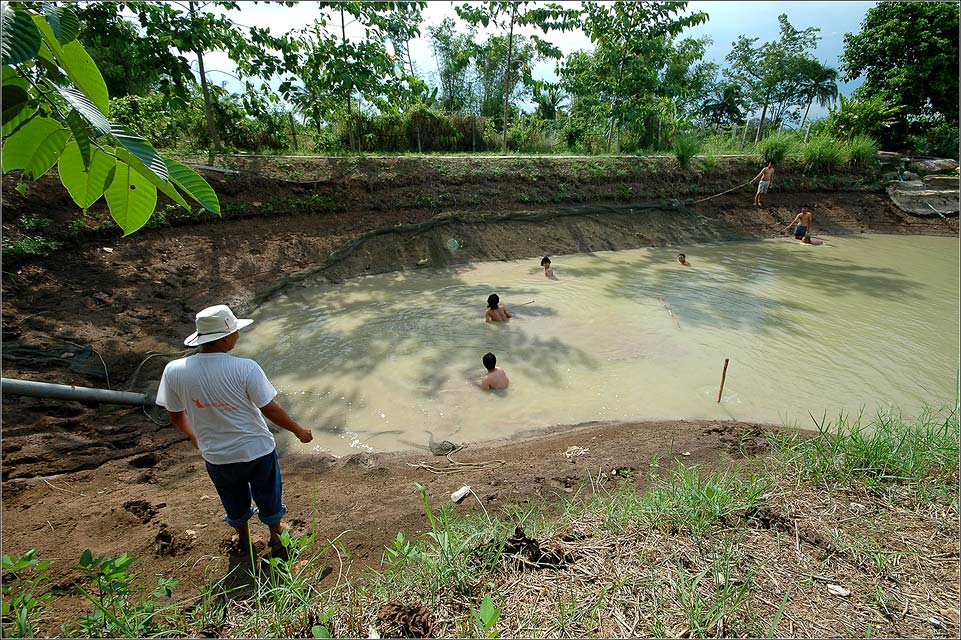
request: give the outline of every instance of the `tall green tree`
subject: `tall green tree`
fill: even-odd
[[[915,117],[939,119],[956,125],[959,113],[959,8],[956,2],[881,2],[867,11],[858,34],[845,34],[845,48],[842,58],[842,68],[846,81],[864,76],[864,83],[857,89],[857,96],[865,98],[879,96],[889,103],[906,107],[901,118]]]
[[[441,107],[450,112],[466,111],[474,103],[473,88],[471,78],[472,60],[475,54],[474,40],[477,32],[472,28],[466,33],[457,33],[454,20],[448,16],[437,26],[428,28],[428,33],[436,64]]]
[[[108,89],[95,63],[77,39],[81,21],[71,7],[49,3],[10,3],[2,9],[2,97],[2,172],[21,170],[24,176],[37,179],[56,165],[62,183],[78,206],[85,210],[104,197],[112,216],[127,236],[143,226],[155,209],[159,191],[184,208],[189,209],[184,194],[216,214],[221,210],[215,193],[201,176],[178,162],[161,156],[142,136],[110,120]]]
[[[578,10],[555,3],[549,3],[542,6],[534,6],[534,2],[522,1],[484,1],[480,6],[460,5],[454,8],[461,18],[473,25],[482,24],[486,27],[492,23],[507,32],[506,51],[506,62],[504,66],[502,134],[502,151],[507,152],[508,119],[511,96],[517,83],[512,77],[515,40],[515,28],[526,26],[533,26],[542,30],[545,34],[552,30],[567,31],[576,28],[579,14]],[[561,57],[561,52],[555,45],[535,35],[530,37],[530,41],[540,56],[557,59]]]
[[[779,123],[788,109],[801,104],[805,98],[805,72],[810,69],[809,60],[819,38],[819,28],[811,27],[800,30],[791,25],[786,14],[782,14],[778,16],[779,26],[779,37],[777,41],[757,45],[758,38],[748,38],[742,35],[734,43],[726,58],[730,66],[725,72],[731,81],[739,83],[745,87],[755,106],[762,108],[755,140],[759,140],[770,109],[772,122]]]
[[[615,139],[620,142],[620,132],[625,123],[649,130],[651,121],[657,122],[659,112],[677,109],[672,97],[666,95],[662,82],[668,77],[666,72],[676,52],[672,42],[685,28],[705,22],[709,18],[703,11],[684,15],[687,2],[623,2],[608,4],[584,1],[581,22],[585,33],[596,46],[589,54],[581,52],[570,55],[559,68],[564,86],[575,98],[575,110],[594,109],[593,119],[601,118],[607,121],[607,149],[611,152]],[[678,78],[676,68],[669,77]]]
[[[396,110],[417,100],[426,87],[422,81],[407,73],[403,65],[395,64],[396,50],[393,43],[406,41],[419,34],[420,16],[426,2],[321,2],[314,23],[291,34],[297,43],[297,59],[294,71],[281,85],[281,94],[292,101],[320,131],[326,120],[342,115],[348,131],[348,143],[352,149],[359,149],[359,141],[355,139],[353,124],[354,101],[372,104],[381,110]],[[360,23],[364,33],[356,38],[347,38],[347,26],[354,22]]]

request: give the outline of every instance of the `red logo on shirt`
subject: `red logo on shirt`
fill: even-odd
[[[216,403],[204,404],[197,399],[193,399],[196,408],[200,409],[217,408],[221,409],[225,411],[236,411],[237,407],[224,403]]]

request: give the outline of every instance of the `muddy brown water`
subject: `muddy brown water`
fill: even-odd
[[[824,238],[824,246],[805,246],[788,239],[684,247],[692,267],[678,265],[675,250],[661,248],[552,257],[557,279],[546,279],[536,260],[473,264],[455,269],[410,271],[358,278],[336,285],[307,283],[270,301],[252,313],[257,322],[246,332],[235,353],[257,359],[280,392],[279,401],[316,435],[310,449],[335,455],[426,447],[430,439],[469,443],[506,437],[547,424],[574,424],[593,420],[730,419],[807,427],[842,414],[871,416],[894,407],[907,414],[954,403],[959,346],[958,238],[855,235]],[[479,390],[483,353],[493,352],[512,381],[508,390],[490,393]],[[483,320],[486,297],[494,291],[515,317],[505,324],[488,324]],[[724,358],[730,359],[722,402],[716,402]],[[281,436],[280,449],[303,451],[300,445]]]

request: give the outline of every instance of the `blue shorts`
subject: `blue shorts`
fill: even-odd
[[[226,512],[225,520],[230,526],[237,527],[244,524],[256,513],[264,524],[271,525],[281,521],[287,510],[286,506],[282,501],[282,483],[278,455],[276,449],[270,453],[250,461],[246,462],[217,465],[205,461],[207,471],[217,491]],[[251,503],[252,497],[257,506],[256,512]]]
[[[794,232],[794,237],[797,239],[803,238],[807,232],[807,226],[803,225],[796,225]]]

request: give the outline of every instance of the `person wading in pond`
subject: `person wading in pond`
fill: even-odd
[[[767,194],[773,182],[773,176],[775,172],[774,162],[773,160],[768,162],[768,163],[751,182],[759,180],[756,194],[754,200],[754,204],[757,206],[762,206],[761,199],[762,194]]]
[[[551,265],[551,261],[549,257],[545,256],[540,263],[544,270],[545,277],[550,278],[554,278],[554,272]]]
[[[688,262],[684,253],[681,253],[677,254],[677,259],[679,263],[680,264],[684,266],[690,266],[692,265]]]
[[[496,367],[496,357],[493,353],[489,352],[483,356],[482,360],[487,372],[480,382],[480,387],[485,390],[506,389],[509,385],[509,381],[507,376],[503,369]]]
[[[801,240],[813,230],[813,217],[807,206],[802,206],[801,211],[784,229],[784,231],[794,226],[793,233],[795,240]]]
[[[491,294],[487,300],[488,307],[485,314],[485,322],[491,322],[506,321],[513,316],[511,313],[507,311],[505,307],[499,303],[499,296],[496,294]]]
[[[199,449],[207,470],[226,512],[225,521],[236,530],[237,551],[243,552],[250,548],[249,520],[257,511],[260,520],[270,529],[269,543],[273,555],[282,556],[285,551],[281,545],[282,520],[288,508],[282,501],[282,481],[275,440],[265,421],[265,416],[281,428],[291,432],[304,444],[311,442],[313,433],[292,419],[274,399],[277,393],[256,361],[228,355],[238,342],[240,329],[254,322],[249,319],[237,319],[227,305],[215,305],[196,314],[196,331],[183,342],[188,347],[200,347],[199,353],[170,362],[164,370],[157,394],[157,404],[166,408],[175,427],[186,435],[194,447]],[[257,506],[256,512],[251,503],[251,497]]]

